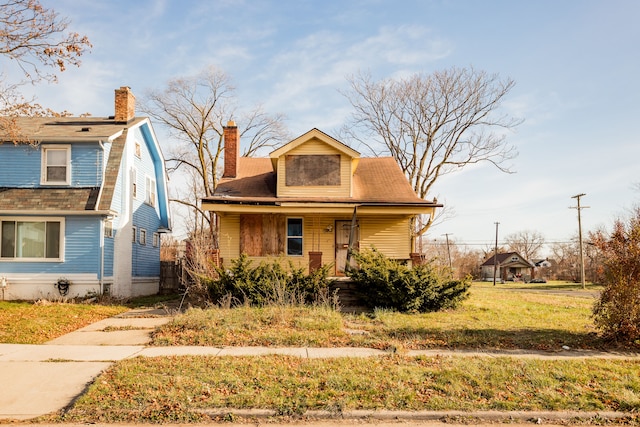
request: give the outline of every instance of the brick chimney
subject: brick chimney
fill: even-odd
[[[116,123],[127,123],[135,117],[135,97],[128,86],[123,86],[115,90],[115,114],[114,119]]]
[[[223,178],[235,178],[237,175],[237,170],[239,155],[239,150],[240,140],[238,127],[234,121],[229,121],[224,129],[224,167]]]

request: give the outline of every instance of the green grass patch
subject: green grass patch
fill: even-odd
[[[305,410],[328,410],[338,414],[342,411],[359,409],[378,410],[513,410],[532,411],[536,410],[619,411],[632,412],[640,410],[640,362],[596,359],[564,361],[477,357],[420,357],[412,358],[397,356],[366,358],[310,359],[282,356],[244,357],[189,357],[137,358],[120,362],[100,376],[90,388],[62,418],[66,422],[99,423],[130,422],[204,422],[203,410],[217,408],[252,408],[271,409],[282,415],[302,414]]]
[[[124,306],[66,303],[59,302],[41,303],[0,301],[0,342],[4,343],[25,344],[41,344],[100,320],[125,312],[128,308]]]
[[[270,307],[256,308],[242,307],[230,309],[213,308],[205,310],[190,310],[157,330],[153,339],[153,345],[247,346],[258,345],[335,347],[340,346],[359,346],[382,349],[421,349],[442,348],[465,349],[511,349],[556,350],[564,346],[583,349],[595,348],[604,349],[609,345],[599,339],[593,326],[591,311],[596,298],[582,293],[572,294],[573,284],[557,284],[552,288],[559,293],[542,292],[537,288],[528,291],[525,285],[474,283],[470,290],[470,298],[461,303],[457,309],[421,314],[407,314],[382,310],[356,315],[343,314],[321,307]]]

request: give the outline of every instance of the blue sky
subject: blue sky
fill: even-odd
[[[577,219],[573,194],[586,193],[581,203],[590,207],[582,211],[583,231],[608,225],[640,199],[633,185],[640,182],[640,143],[636,129],[640,114],[640,24],[640,2],[633,0],[521,0],[369,0],[264,0],[178,0],[43,0],[43,4],[72,19],[71,29],[89,37],[94,46],[79,68],[63,72],[57,85],[40,85],[33,88],[40,102],[54,109],[104,116],[113,114],[113,89],[127,84],[138,95],[149,89],[161,89],[170,78],[195,74],[207,65],[216,65],[230,75],[236,87],[240,104],[247,107],[260,102],[268,112],[285,114],[292,135],[297,136],[315,127],[334,135],[352,110],[340,91],[347,88],[346,76],[366,70],[378,79],[449,68],[470,66],[516,80],[516,85],[503,106],[510,113],[525,120],[508,138],[520,153],[513,163],[516,173],[508,176],[489,164],[470,167],[442,178],[432,195],[455,210],[455,216],[430,230],[428,238],[441,239],[445,232],[456,242],[487,246],[495,239],[495,222],[500,222],[500,237],[523,230],[540,231],[548,241],[565,241],[577,233]]]

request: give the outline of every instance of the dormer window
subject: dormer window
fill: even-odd
[[[286,173],[286,186],[338,186],[341,184],[340,165],[340,154],[333,155],[288,155],[285,157]]]
[[[71,146],[67,145],[62,146],[58,145],[42,145],[42,171],[41,184],[56,185],[70,185],[70,170]]]

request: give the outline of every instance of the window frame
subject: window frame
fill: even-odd
[[[153,247],[159,247],[160,245],[160,235],[158,232],[154,232],[153,234],[153,238],[152,243],[153,241]]]
[[[147,233],[146,229],[142,228],[139,229],[138,238],[138,243],[143,246],[146,246],[146,240]]]
[[[157,184],[155,179],[148,175],[145,178],[145,203],[151,206],[155,207],[157,202]]]
[[[300,257],[304,256],[304,219],[301,217],[287,217],[286,220],[286,248],[285,248],[287,256]],[[300,235],[289,235],[290,223],[291,220],[300,220]],[[294,239],[300,241],[300,253],[291,253],[290,246],[290,241]]]
[[[136,226],[132,226],[132,230],[131,241],[133,243],[137,243],[137,234],[138,236],[137,230],[138,230]]]
[[[41,144],[41,171],[40,184],[43,185],[67,186],[71,184],[71,144]],[[59,167],[62,165],[49,165],[47,159],[47,153],[51,151],[63,151],[66,153],[65,168],[65,181],[54,181],[48,180],[48,176],[47,171],[49,167]]]
[[[31,217],[17,216],[15,217],[4,217],[0,218],[0,262],[64,262],[65,240],[65,217]],[[17,236],[17,229],[18,223],[45,223],[43,249],[44,257],[16,257],[16,249],[18,245]],[[13,239],[13,257],[2,257],[2,250],[3,228],[2,223],[6,222],[16,222]],[[47,223],[58,223],[58,258],[46,258],[47,248],[47,238],[48,232],[47,227]]]
[[[114,237],[113,228],[113,220],[105,220],[104,223],[104,237],[108,238],[112,238]]]
[[[138,172],[136,167],[132,167],[130,172],[131,176],[131,191],[132,197],[133,199],[137,199],[138,191],[138,185],[137,180]]]

